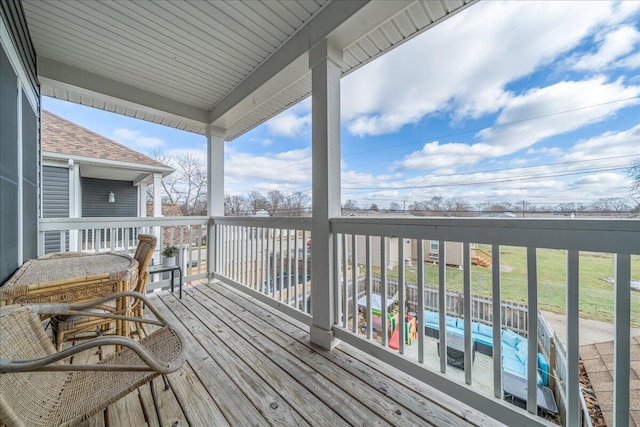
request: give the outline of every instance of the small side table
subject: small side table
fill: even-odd
[[[179,298],[182,299],[182,293],[183,279],[182,268],[178,265],[167,267],[164,266],[160,264],[158,265],[148,265],[148,271],[150,274],[154,274],[166,272],[171,272],[171,291],[174,292],[174,288],[175,274],[176,270],[178,272],[179,286]]]

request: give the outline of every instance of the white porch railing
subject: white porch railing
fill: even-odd
[[[214,277],[251,294],[266,303],[307,324],[311,323],[311,308],[310,304],[311,284],[311,218],[294,218],[218,217],[214,220],[217,256]]]
[[[404,267],[407,250],[415,243],[417,302],[410,301],[405,268],[398,268],[397,285],[398,318],[403,319],[409,301],[417,314],[417,325],[424,325],[425,287],[430,284],[438,287],[438,307],[446,307],[447,275],[445,263],[426,267],[422,241],[438,241],[439,260],[445,259],[447,241],[462,245],[462,313],[473,313],[471,293],[474,281],[471,271],[471,244],[490,244],[492,257],[491,278],[491,319],[501,319],[501,290],[500,249],[505,246],[526,247],[527,283],[527,305],[538,307],[538,249],[558,249],[566,251],[566,287],[568,339],[566,345],[566,364],[569,368],[559,382],[566,405],[563,415],[564,425],[578,425],[581,409],[578,371],[579,253],[583,251],[608,253],[615,255],[615,346],[614,412],[616,425],[627,425],[629,417],[630,332],[631,298],[631,255],[640,255],[640,220],[552,220],[389,218],[333,218],[331,222],[334,244],[335,327],[336,337],[486,413],[508,424],[546,424],[537,416],[536,380],[538,340],[529,338],[527,345],[527,412],[503,401],[501,342],[501,322],[493,322],[493,350],[491,388],[478,390],[471,360],[471,316],[464,316],[465,371],[460,381],[453,378],[444,351],[435,368],[430,368],[424,356],[426,338],[424,327],[417,327],[417,341],[409,348],[401,338],[398,351],[388,348],[389,337],[384,303],[381,308],[382,320],[380,342],[374,339],[371,328],[366,328],[364,336],[359,329],[357,299],[353,295],[365,297],[364,319],[371,326],[374,289],[385,296],[391,287],[386,267],[392,261]],[[135,248],[134,237],[137,232],[155,231],[165,243],[185,245],[185,281],[212,277],[231,285],[305,323],[311,325],[310,303],[312,269],[311,262],[311,218],[295,218],[217,217],[213,218],[172,217],[163,218],[45,219],[40,222],[40,236],[43,244],[45,231],[60,232],[63,240],[67,232],[76,232],[75,241],[85,250],[126,250]],[[528,309],[525,323],[528,337],[538,337],[538,310]],[[118,239],[85,241],[79,235],[102,235],[106,229]],[[425,268],[437,269],[437,283],[426,283]],[[439,311],[439,330],[446,330],[446,312]],[[440,348],[446,348],[446,334],[440,334]],[[210,263],[212,276],[206,269],[207,253],[214,262]],[[404,337],[404,322],[398,322],[399,336]],[[417,358],[413,361],[408,352],[418,347]],[[389,244],[394,237],[405,243],[394,246]],[[374,273],[379,276],[379,284],[373,279]],[[213,246],[205,246],[210,238]]]
[[[615,285],[613,290],[615,302],[615,357],[614,406],[615,425],[629,425],[629,403],[631,283],[631,255],[640,255],[640,220],[564,220],[410,219],[336,218],[331,221],[334,236],[335,270],[339,276],[334,280],[335,294],[338,298],[335,323],[338,338],[360,348],[472,406],[484,411],[509,424],[537,420],[542,423],[540,418],[522,418],[526,413],[503,404],[501,341],[501,322],[493,322],[493,398],[473,386],[472,339],[472,316],[464,316],[464,383],[451,379],[447,371],[446,351],[440,352],[439,371],[426,368],[424,315],[425,303],[425,262],[424,241],[438,241],[439,260],[445,260],[445,244],[462,244],[462,261],[463,313],[473,313],[471,293],[473,283],[470,254],[472,244],[491,244],[493,319],[501,319],[501,297],[500,249],[504,246],[526,247],[527,290],[526,298],[529,308],[538,306],[538,248],[566,250],[566,278],[567,324],[566,363],[569,368],[563,381],[566,406],[563,416],[565,425],[578,425],[581,411],[578,364],[579,272],[579,253],[584,251],[614,254]],[[387,268],[392,260],[400,266],[397,271],[397,303],[399,319],[404,319],[408,301],[405,262],[407,247],[415,248],[414,256],[418,290],[417,303],[417,360],[408,359],[405,339],[399,339],[397,351],[389,348],[389,330],[386,303],[380,305],[380,343],[375,342],[371,328],[359,328],[360,324],[372,325],[372,295],[376,292],[391,298]],[[538,413],[536,388],[538,340],[529,338],[526,351],[527,411],[532,415]],[[438,270],[439,307],[446,307],[447,286],[445,261],[433,267]],[[538,309],[528,309],[527,314],[528,337],[537,337]],[[439,310],[439,331],[446,331],[446,310]],[[358,298],[364,298],[366,308],[360,320]],[[405,337],[405,322],[398,321],[399,337]],[[446,334],[440,333],[439,348],[446,349]],[[366,279],[358,286],[358,277],[363,275]],[[377,284],[373,274],[380,276],[381,284]],[[633,304],[640,304],[636,295]]]
[[[183,272],[183,281],[187,283],[208,278],[207,255],[207,228],[210,220],[205,217],[119,218],[59,218],[41,219],[39,233],[39,255],[45,254],[49,250],[61,251],[102,252],[111,251],[133,253],[137,244],[137,234],[142,233],[155,234],[159,239],[152,259],[152,263],[157,264],[162,262],[160,253],[165,245],[176,245],[179,249],[178,260]],[[158,275],[152,275],[152,282],[148,284],[147,290],[152,290],[169,285],[167,273],[158,279]]]

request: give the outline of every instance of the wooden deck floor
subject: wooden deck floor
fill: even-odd
[[[165,316],[180,327],[186,335],[187,361],[180,370],[168,376],[171,389],[165,391],[161,379],[154,380],[160,403],[164,426],[245,426],[254,425],[329,426],[352,425],[436,426],[499,425],[496,421],[427,386],[343,343],[331,352],[318,349],[309,344],[308,327],[222,284],[187,287],[182,300],[166,291],[152,298]],[[151,401],[150,386],[144,386],[109,407],[106,411],[85,422],[84,426],[159,426]]]

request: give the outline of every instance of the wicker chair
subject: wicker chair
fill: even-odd
[[[179,333],[166,322],[144,296],[133,292],[125,292],[82,304],[41,304],[4,306],[0,312],[0,334],[2,341],[0,348],[0,425],[13,426],[71,426],[89,418],[145,383],[150,382],[152,395],[158,418],[161,425],[155,390],[151,382],[158,375],[173,372],[181,366],[184,360],[182,340]],[[89,310],[119,296],[128,296],[142,300],[158,319],[126,319],[159,326],[159,329],[140,340],[117,336],[99,337],[81,343],[57,353],[53,345],[43,329],[39,316],[45,314],[96,315]],[[65,360],[85,350],[106,345],[122,346],[122,350],[108,356],[96,364],[80,365],[67,364]]]
[[[138,262],[139,267],[138,272],[138,282],[135,291],[145,295],[146,292],[146,288],[150,274],[148,271],[148,267],[157,243],[157,239],[155,236],[146,234],[138,234],[138,244],[135,252],[134,257]],[[142,318],[143,314],[144,305],[141,300],[136,300],[132,305],[132,316]],[[144,330],[141,323],[136,323],[136,332],[140,337],[144,337]]]
[[[97,317],[80,318],[76,316],[59,316],[51,318],[51,325],[53,332],[54,343],[58,351],[61,351],[63,342],[69,340],[87,339],[92,338],[97,335],[103,335],[115,332],[114,331],[112,319]],[[134,256],[138,264],[138,273],[133,290],[142,294],[146,293],[146,288],[149,277],[148,266],[157,242],[157,238],[154,235],[138,234],[138,242]],[[144,305],[141,300],[135,300],[130,307],[132,316],[139,318],[143,318],[143,309]],[[116,313],[114,306],[102,306],[98,309],[116,314],[126,315],[128,313]],[[144,337],[144,330],[141,323],[137,322],[136,327],[133,333],[137,333],[139,337]]]

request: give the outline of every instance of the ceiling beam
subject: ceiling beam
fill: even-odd
[[[208,124],[208,111],[197,108],[139,88],[48,58],[38,56],[38,72],[40,83],[47,86],[73,92],[134,109],[146,111],[150,113],[181,121],[192,122],[200,126]]]

